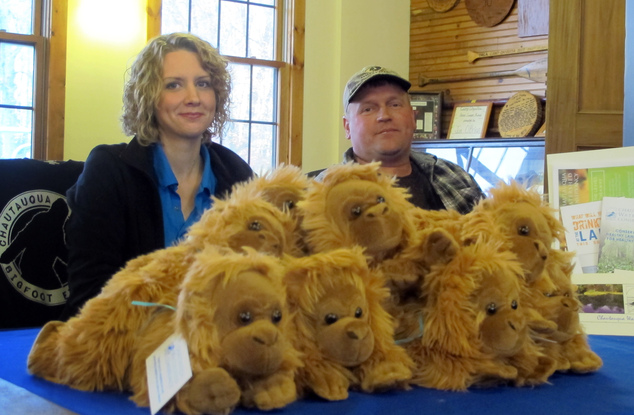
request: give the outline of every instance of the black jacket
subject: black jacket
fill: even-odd
[[[72,213],[66,225],[66,235],[69,252],[68,275],[70,292],[62,318],[66,319],[74,315],[85,302],[98,294],[109,279],[131,259],[164,247],[164,235],[162,209],[159,195],[157,178],[154,172],[151,148],[142,146],[134,138],[129,144],[101,145],[93,149],[86,161],[84,169],[76,184],[67,191],[67,200]],[[253,174],[251,168],[234,152],[216,143],[205,144],[209,152],[212,170],[217,180],[215,196],[222,197],[229,193],[233,184],[249,179]]]

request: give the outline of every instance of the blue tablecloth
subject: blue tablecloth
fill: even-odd
[[[634,414],[634,337],[614,336],[590,336],[590,346],[604,359],[604,367],[595,373],[586,375],[556,374],[551,377],[550,383],[531,388],[498,387],[489,389],[474,389],[467,392],[451,392],[417,388],[407,391],[395,391],[377,394],[367,394],[352,392],[347,400],[338,402],[328,402],[317,399],[305,399],[270,413],[278,415],[327,415],[410,414],[431,415],[438,414],[527,415],[544,414],[561,415],[610,414],[629,415]],[[150,414],[149,408],[139,408],[122,393],[88,393],[51,383],[29,375],[26,370],[26,359],[38,329],[0,331],[0,377],[31,392],[79,414]],[[258,414],[263,412],[238,408],[233,414]]]

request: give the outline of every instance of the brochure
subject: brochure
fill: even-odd
[[[572,274],[572,282],[577,285],[578,297],[582,304],[579,316],[581,322],[587,334],[608,335],[634,335],[634,271],[616,270],[612,273],[584,274]]]
[[[601,210],[602,202],[598,201],[572,205],[562,206],[560,209],[562,222],[566,230],[565,235],[567,250],[571,252],[576,252],[575,273],[597,273],[600,241],[599,241],[601,218]]]
[[[634,197],[634,146],[598,150],[551,154],[547,155],[548,183],[549,202],[552,207],[558,209],[562,206],[602,200],[604,196],[615,197]]]
[[[634,270],[634,198],[616,197],[604,197],[602,207],[600,240],[598,267],[598,272],[603,273],[613,272],[614,269],[627,270]]]

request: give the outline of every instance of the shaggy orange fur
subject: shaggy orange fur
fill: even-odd
[[[407,337],[411,327],[410,322],[412,315],[417,314],[425,300],[421,298],[420,283],[433,264],[447,262],[457,251],[458,245],[453,236],[440,227],[432,226],[417,230],[415,226],[415,207],[407,201],[408,193],[403,189],[395,186],[395,178],[379,173],[380,162],[361,165],[352,163],[330,167],[324,174],[322,182],[312,182],[307,192],[305,200],[299,204],[304,216],[303,227],[306,233],[306,242],[311,252],[326,252],[333,249],[358,246],[363,247],[370,267],[380,269],[391,292],[390,300],[385,302],[385,308],[398,319],[397,338]]]
[[[534,319],[541,319],[523,304],[520,297],[522,270],[514,255],[494,244],[479,241],[460,250],[447,265],[434,267],[424,280],[423,288],[427,301],[423,313],[424,328],[422,337],[404,345],[417,364],[413,380],[418,385],[441,389],[464,390],[473,385],[485,385],[508,381],[518,385],[543,383],[554,370],[554,362],[542,354],[529,335],[529,327]]]
[[[319,396],[329,400],[338,400],[347,398],[349,387],[358,388],[366,392],[393,387],[404,387],[411,376],[412,363],[403,349],[395,345],[393,340],[394,324],[388,313],[382,308],[382,304],[388,296],[388,292],[378,271],[369,269],[360,247],[349,249],[340,249],[291,260],[285,280],[287,286],[289,307],[294,314],[293,323],[296,333],[296,346],[304,355],[305,366],[298,371],[297,384],[301,391],[311,390]]]
[[[394,186],[395,178],[379,173],[380,162],[361,165],[351,163],[333,166],[327,169],[321,182],[315,181],[311,182],[306,194],[305,200],[298,204],[304,217],[302,226],[306,233],[306,241],[311,253],[322,252],[342,247],[363,246],[374,261],[379,262],[404,248],[416,238],[415,230],[410,212],[413,207],[407,200],[408,195],[404,189]]]
[[[211,245],[228,246],[235,250],[240,250],[242,246],[251,246],[259,251],[280,257],[284,253],[294,255],[298,254],[296,227],[296,222],[293,217],[283,212],[270,202],[263,198],[264,179],[255,179],[251,182],[236,186],[230,197],[226,199],[214,199],[212,207],[204,213],[199,221],[190,227],[185,240],[180,243],[188,245],[195,249],[200,249],[204,246]],[[259,191],[252,191],[250,186],[258,186]]]
[[[195,255],[206,246],[220,246],[240,252],[249,246],[262,252],[277,256],[287,253],[297,253],[297,247],[294,241],[295,220],[262,198],[258,192],[238,191],[227,200],[216,199],[214,204],[188,232],[186,239],[176,246],[165,248],[129,261],[124,268],[112,277],[100,295],[87,302],[78,315],[67,322],[51,321],[44,326],[36,339],[28,361],[28,368],[31,373],[52,381],[65,384],[83,390],[123,389],[127,387],[126,378],[130,356],[135,337],[153,314],[152,309],[130,305],[133,300],[175,306],[180,286],[194,260]],[[84,361],[92,362],[88,367]]]
[[[482,237],[502,241],[506,248],[514,252],[524,268],[525,282],[523,289],[524,302],[533,308],[547,320],[557,325],[556,330],[542,327],[534,327],[538,339],[546,354],[557,361],[557,369],[586,372],[598,370],[602,364],[601,359],[590,349],[578,318],[579,306],[574,287],[571,280],[573,254],[566,253],[552,246],[555,241],[561,242],[564,234],[564,228],[554,215],[554,210],[545,203],[537,192],[524,189],[516,183],[508,185],[501,184],[490,190],[491,197],[481,202],[462,224],[464,228],[463,239]]]
[[[241,198],[243,193],[252,197],[259,197],[271,203],[279,209],[291,217],[295,225],[293,232],[294,240],[292,246],[293,250],[288,253],[298,256],[305,254],[306,248],[303,244],[303,234],[301,228],[302,217],[297,206],[298,202],[304,199],[305,192],[308,186],[309,180],[302,172],[300,168],[292,165],[282,165],[259,177],[254,178],[249,181],[235,185],[232,191],[232,198],[237,199]]]
[[[157,266],[155,260],[128,277],[143,284],[142,288],[121,278],[113,278],[102,294],[89,302],[79,315],[68,322],[45,326],[37,338],[29,357],[29,370],[36,375],[83,390],[105,389],[130,390],[134,393],[132,399],[139,405],[149,405],[145,367],[145,360],[170,334],[179,333],[188,343],[193,377],[165,407],[168,412],[177,409],[187,414],[227,414],[238,403],[263,409],[280,408],[296,399],[294,375],[301,362],[289,338],[288,319],[284,288],[282,284],[283,268],[279,259],[245,248],[242,254],[224,248],[209,246],[191,258],[191,262],[180,265],[172,263],[176,271],[187,270],[179,290],[168,289],[159,299],[176,306],[176,312],[164,308],[142,307],[130,304],[130,299],[151,300],[155,298],[137,297],[130,287],[135,287],[137,291],[147,293],[148,287],[162,290],[165,280],[173,280],[168,269],[160,269],[154,274],[148,267]]]

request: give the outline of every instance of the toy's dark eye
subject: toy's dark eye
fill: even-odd
[[[521,226],[520,226],[518,230],[518,234],[521,236],[526,236],[530,234],[530,230],[529,226],[525,225]]]
[[[327,325],[329,325],[333,324],[337,322],[339,318],[336,314],[330,313],[325,316],[324,320]]]
[[[514,310],[516,310],[518,308],[518,304],[516,300],[512,300],[511,304],[511,308]]]
[[[363,314],[363,310],[359,307],[355,310],[355,318],[361,318]]]
[[[353,217],[358,217],[361,215],[362,211],[361,207],[360,206],[356,206],[351,209],[351,213]]]
[[[249,222],[248,228],[249,230],[254,231],[260,231],[262,226],[261,226],[260,222],[256,220],[250,223]]]
[[[382,196],[378,196],[377,199],[377,204],[385,203],[385,198]]]
[[[239,315],[240,322],[243,324],[248,324],[251,322],[252,318],[251,313],[247,311],[248,312],[241,312]]]
[[[285,202],[284,205],[286,209],[291,210],[295,208],[295,202],[293,200],[289,200]]]
[[[275,324],[279,323],[282,319],[282,312],[279,310],[274,310],[272,314],[271,321]]]
[[[494,315],[497,311],[497,307],[495,303],[491,303],[487,305],[486,310],[487,314],[490,315]]]

